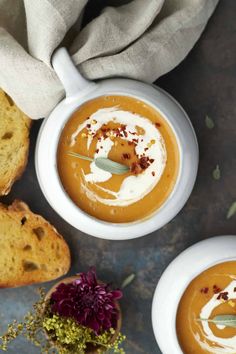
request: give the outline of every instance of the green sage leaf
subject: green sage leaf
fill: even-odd
[[[212,173],[212,175],[215,180],[219,180],[221,177],[221,173],[218,163]]]
[[[236,201],[232,203],[228,211],[227,215],[227,219],[229,219],[236,214]]]
[[[68,152],[68,155],[79,158],[85,160],[93,162],[94,161],[97,167],[110,173],[119,175],[127,173],[130,169],[128,166],[124,165],[109,159],[110,158],[99,157],[95,159],[91,158],[87,156],[82,155],[78,153],[72,152]]]
[[[130,169],[125,165],[121,164],[107,158],[99,157],[94,160],[95,161],[95,165],[101,169],[102,169],[113,174],[115,174],[119,175],[127,173]]]
[[[209,323],[213,323],[217,325],[221,325],[223,326],[236,328],[236,315],[218,315],[211,319],[198,319],[198,321],[205,321]]]
[[[213,118],[211,118],[207,115],[206,114],[205,121],[206,127],[209,129],[213,129],[215,125],[214,121],[211,119]]]
[[[134,280],[135,276],[135,274],[134,273],[130,274],[127,278],[126,277],[122,283],[121,288],[123,289],[129,285],[130,285],[130,283]]]

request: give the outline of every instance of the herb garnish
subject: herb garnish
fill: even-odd
[[[236,328],[236,315],[218,315],[210,319],[204,319],[200,318],[196,320],[199,321],[204,321],[210,323],[214,323],[214,324],[223,326],[227,327],[231,327]]]
[[[119,175],[127,173],[130,169],[129,167],[123,164],[121,164],[112,160],[108,158],[103,157],[99,157],[94,159],[74,152],[68,152],[68,155],[79,158],[85,160],[93,162],[94,161],[96,166],[101,169],[111,173],[114,174]]]
[[[231,218],[233,216],[236,214],[236,201],[234,201],[231,205],[228,211],[227,215],[227,219]]]
[[[214,128],[215,124],[213,120],[212,121],[212,117],[211,119],[208,115],[206,115],[205,120],[206,127],[211,130],[212,129]]]
[[[212,173],[212,175],[215,180],[219,180],[221,177],[221,173],[218,163]]]
[[[134,280],[135,276],[135,274],[134,273],[130,274],[127,278],[126,277],[122,283],[121,287],[122,289],[126,287]]]

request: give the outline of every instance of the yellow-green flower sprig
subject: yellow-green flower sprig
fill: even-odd
[[[20,335],[24,336],[34,344],[41,347],[42,353],[48,353],[48,351],[51,346],[49,341],[45,340],[45,336],[42,336],[43,328],[43,320],[42,311],[45,307],[45,314],[48,314],[48,309],[47,304],[45,301],[45,291],[40,288],[39,291],[40,297],[39,301],[34,304],[32,312],[28,312],[24,317],[23,321],[19,322],[15,320],[10,324],[8,326],[6,333],[0,336],[0,351],[7,351],[9,344]],[[41,333],[41,338],[39,337]]]
[[[119,333],[116,339],[113,338],[116,331],[112,328],[108,331],[104,332],[100,335],[96,336],[92,329],[79,325],[72,319],[60,317],[55,315],[51,316],[49,302],[45,302],[45,293],[43,289],[39,289],[40,297],[39,301],[34,304],[33,311],[26,314],[22,322],[18,322],[15,320],[10,324],[8,326],[7,332],[0,337],[0,351],[7,351],[10,343],[20,335],[24,336],[41,349],[41,353],[54,353],[58,352],[60,354],[82,354],[86,353],[86,348],[90,345],[97,347],[97,352],[101,354],[110,352],[108,353],[124,354],[124,351],[120,346],[126,337]],[[45,330],[48,335],[48,339],[45,338]]]
[[[98,353],[102,353],[111,352],[119,354],[124,354],[124,350],[120,346],[120,345],[126,337],[119,333],[119,334],[115,340],[112,340],[116,331],[112,328],[108,331],[105,332],[100,335],[96,335],[92,329],[77,324],[73,319],[60,317],[56,315],[44,319],[43,326],[47,332],[49,336],[55,345],[58,349],[59,353],[64,354],[77,354],[75,353],[82,354],[86,353],[86,348],[92,345],[97,348]]]

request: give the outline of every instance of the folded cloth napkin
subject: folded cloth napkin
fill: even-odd
[[[99,16],[86,25],[75,37],[69,49],[75,63],[83,75],[89,79],[97,79],[115,76],[122,76],[152,82],[172,69],[182,61],[198,39],[219,0],[140,0],[126,1],[119,0],[119,6],[113,7],[106,7]],[[47,116],[64,95],[64,90],[50,63],[52,53],[60,44],[71,27],[79,21],[88,0],[0,0],[0,87],[7,92],[24,112],[34,119]],[[94,2],[94,7],[97,0],[89,0]]]

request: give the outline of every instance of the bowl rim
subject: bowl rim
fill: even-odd
[[[183,354],[182,350],[179,343],[176,328],[176,317],[179,303],[187,287],[193,279],[199,275],[204,271],[217,264],[229,261],[236,261],[236,235],[220,235],[203,240],[194,244],[183,251],[169,264],[162,274],[158,282],[154,292],[152,304],[152,309],[151,313],[153,330],[156,340],[163,354]],[[159,325],[158,318],[165,318]],[[168,311],[164,310],[168,304]],[[162,316],[165,311],[165,317]],[[211,251],[209,254],[209,248]]]
[[[143,236],[160,228],[168,222],[180,211],[190,195],[196,179],[198,163],[198,146],[196,136],[193,128],[188,116],[181,106],[168,94],[163,90],[157,87],[132,80],[126,79],[107,79],[99,82],[94,90],[81,97],[76,96],[68,97],[58,104],[51,114],[43,123],[39,132],[36,145],[35,156],[35,162],[36,172],[40,186],[45,196],[49,203],[65,220],[78,229],[87,233],[89,224],[93,222],[94,230],[89,231],[89,234],[96,237],[113,240],[125,240]],[[55,189],[55,196],[59,192],[64,195],[64,201],[72,214],[77,217],[80,217],[83,222],[79,225],[77,221],[72,217],[52,200],[50,189],[47,185],[50,182],[53,186],[53,182],[49,179],[53,176],[47,176],[42,172],[43,158],[48,158],[47,153],[43,147],[43,141],[48,143],[45,137],[46,131],[52,129],[51,125],[52,120],[66,112],[60,120],[57,130],[56,138],[51,142],[56,150],[62,130],[74,111],[82,104],[92,99],[106,94],[130,96],[141,100],[158,110],[170,126],[176,138],[179,149],[180,161],[178,177],[172,191],[166,200],[159,209],[145,219],[127,223],[112,223],[100,220],[86,213],[77,206],[70,198],[65,191],[61,183],[57,170],[57,164],[54,159],[54,170],[50,175],[54,174],[54,183],[57,183],[57,192]],[[159,96],[160,101],[166,99],[166,105],[172,105],[172,110],[177,112],[185,125],[185,130],[188,130],[190,145],[190,152],[191,158],[183,147],[183,134],[173,118],[173,113],[168,115],[162,108],[160,102],[156,103],[154,96]],[[182,188],[183,197],[179,195],[180,205],[167,212],[166,207],[173,202],[177,191]],[[165,214],[164,220],[159,221],[159,225],[154,221],[160,213]],[[188,157],[188,165],[193,164],[191,172],[189,166],[184,165],[184,153]],[[180,178],[185,174],[189,174],[184,183]],[[142,89],[148,92],[143,94]]]

